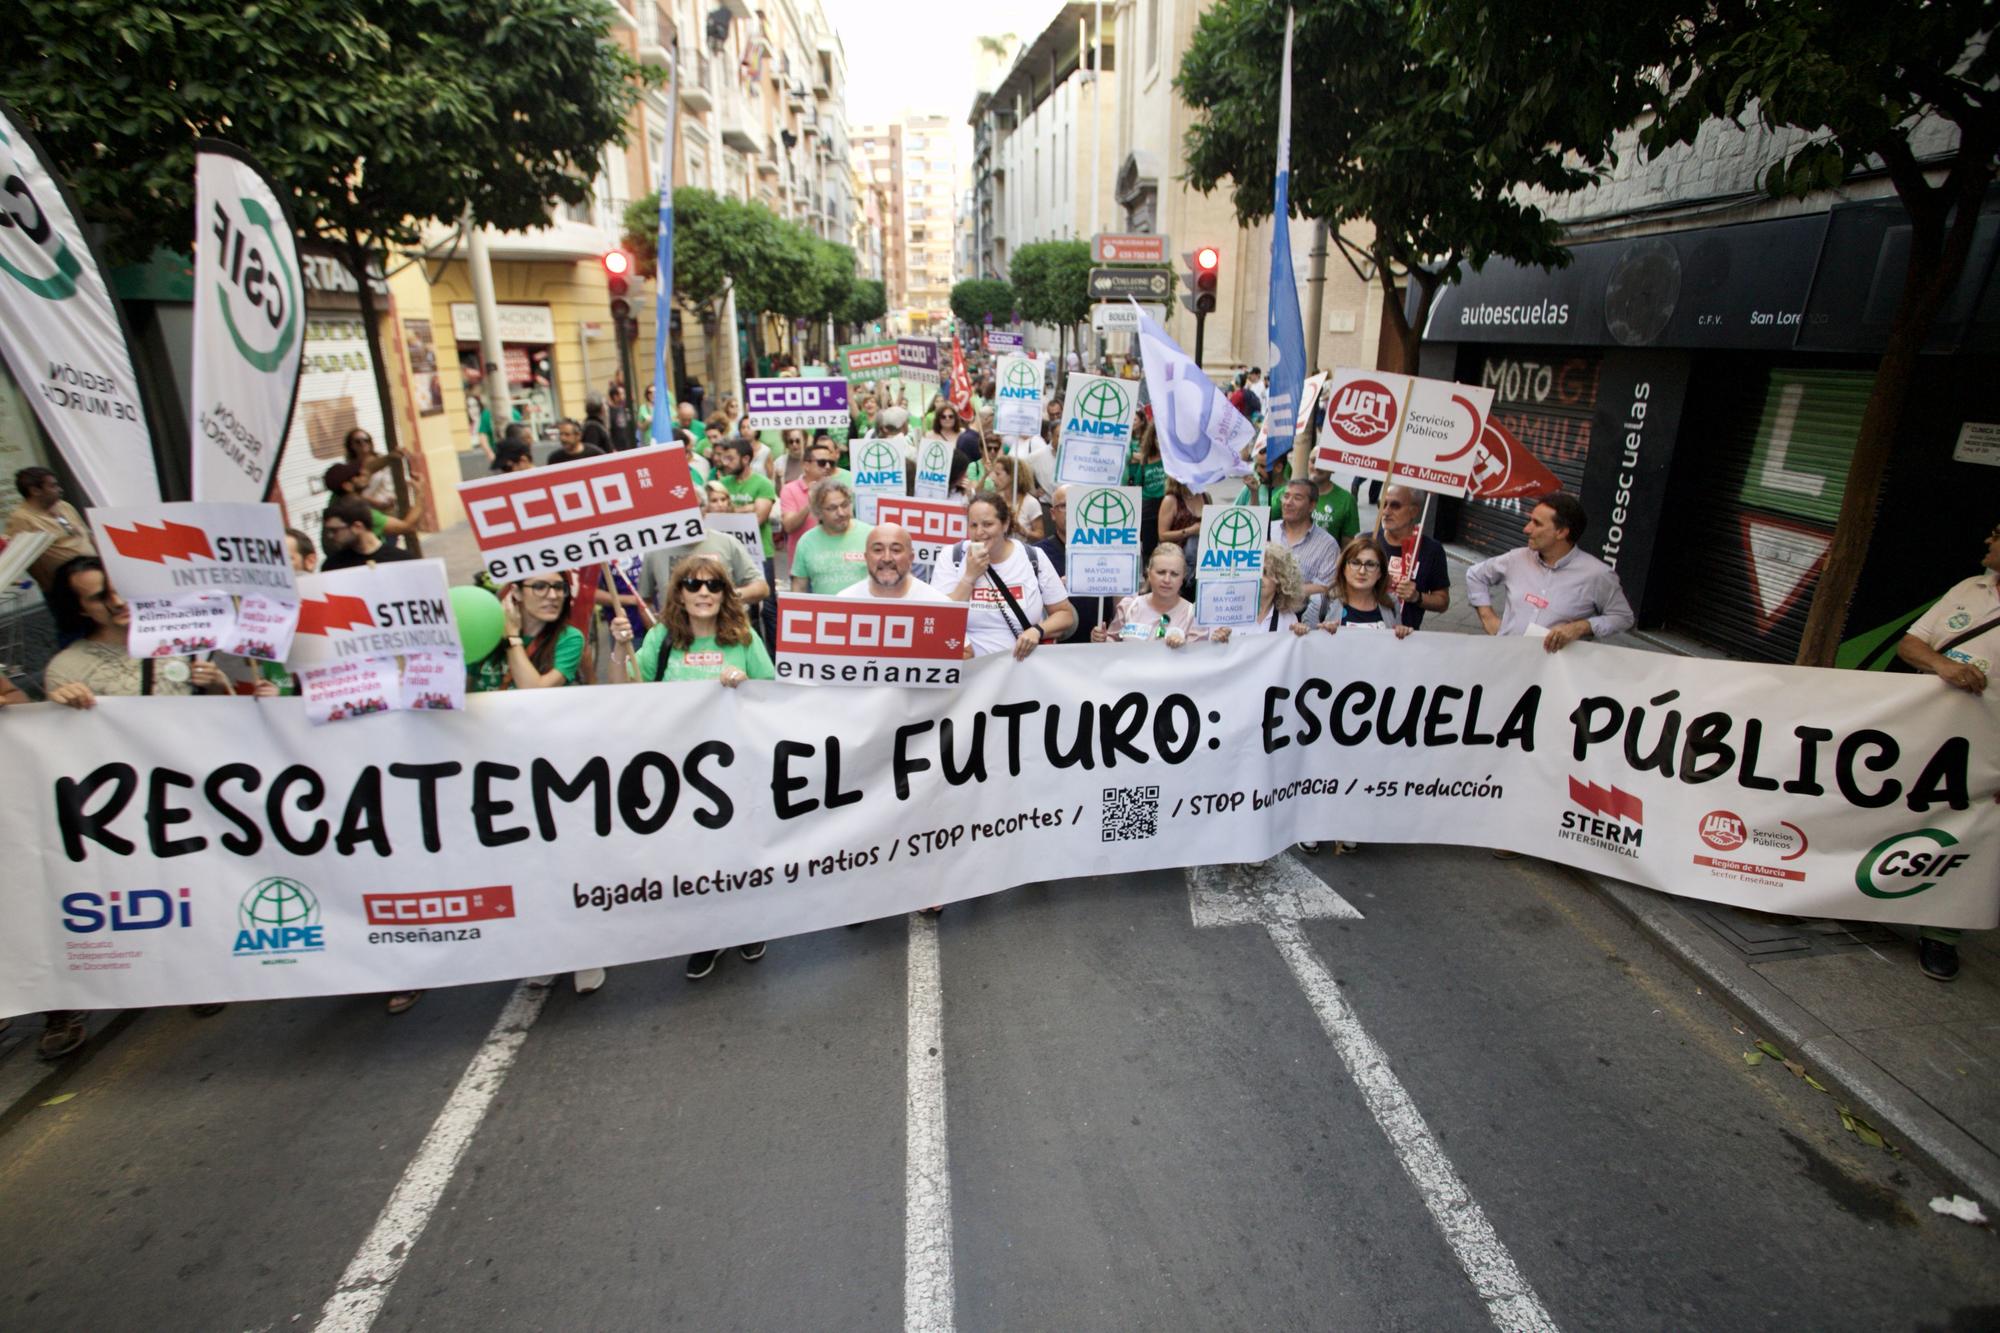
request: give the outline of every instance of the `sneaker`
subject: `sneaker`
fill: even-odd
[[[720,950],[709,950],[688,955],[685,973],[688,979],[693,980],[704,978],[713,972]]]
[[[1295,845],[1301,853],[1310,854],[1317,854],[1321,849],[1322,844],[1318,841],[1302,841]]]
[[[1958,953],[1955,944],[1924,938],[1919,940],[1919,960],[1921,969],[1925,975],[1937,981],[1946,982],[1955,980],[1959,971]]]
[[[738,947],[738,952],[741,959],[746,962],[755,962],[761,960],[766,950],[766,942],[758,942]]]
[[[391,1015],[399,1015],[408,1011],[415,1006],[424,992],[420,990],[390,993],[386,998],[385,1004],[386,1012]]]
[[[1496,848],[1492,850],[1492,856],[1497,859],[1508,860],[1521,859],[1523,854],[1512,850]]]
[[[1359,844],[1354,842],[1336,841],[1334,845],[1334,851],[1336,855],[1344,855],[1356,853],[1359,849]]]
[[[45,1016],[46,1028],[38,1042],[37,1054],[40,1059],[51,1061],[63,1058],[81,1048],[87,1040],[87,1013],[83,1011],[49,1011]]]
[[[188,1008],[188,1012],[193,1016],[199,1018],[211,1017],[220,1013],[227,1007],[224,1003],[191,1004]]]
[[[578,970],[572,975],[575,992],[579,995],[588,995],[593,993],[605,983],[606,972],[603,967]]]

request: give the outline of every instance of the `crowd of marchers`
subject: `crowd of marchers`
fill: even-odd
[[[967,603],[968,655],[1025,659],[1047,644],[1125,644],[1157,639],[1176,649],[1248,635],[1371,632],[1406,637],[1449,606],[1453,590],[1444,546],[1420,527],[1422,497],[1400,484],[1377,489],[1375,524],[1363,531],[1357,492],[1323,472],[1290,476],[1289,454],[1254,468],[1230,503],[1268,508],[1269,527],[1256,620],[1230,630],[1195,623],[1197,537],[1212,497],[1167,476],[1152,421],[1142,408],[1124,483],[1141,489],[1142,586],[1125,599],[1072,598],[1065,585],[1069,487],[1054,480],[1062,398],[1050,392],[1039,435],[994,433],[990,367],[985,366],[966,414],[937,394],[912,406],[901,384],[860,384],[846,430],[751,430],[736,400],[678,402],[668,434],[685,448],[707,512],[751,516],[757,546],[725,533],[633,557],[623,569],[540,573],[494,588],[504,612],[504,636],[488,656],[466,663],[468,693],[654,682],[735,685],[772,678],[777,605],[788,594]],[[42,676],[47,701],[86,710],[100,697],[245,693],[268,699],[298,692],[283,665],[128,655],[129,614],[55,472],[31,466],[15,477],[21,499],[6,528],[54,538],[29,571],[45,593],[61,645]],[[1548,652],[1629,629],[1635,618],[1613,570],[1580,547],[1590,520],[1575,496],[1557,492],[1531,506],[1521,547],[1467,568],[1462,589],[1488,635],[1538,636]],[[422,503],[412,475],[400,501],[393,458],[357,427],[324,479],[329,498],[318,534],[286,530],[293,569],[310,573],[413,558],[406,542]],[[909,531],[858,521],[848,445],[865,439],[887,441],[901,450],[912,486],[919,446],[934,439],[950,447],[950,495],[965,508],[967,538],[921,566]],[[1983,570],[1952,588],[1904,636],[1901,659],[1952,687],[1983,693],[2000,649],[2000,527],[1987,538]],[[558,444],[540,460],[527,426],[514,422],[487,448],[494,473],[563,465],[633,443],[632,429],[613,434],[596,416],[558,423]],[[48,1012],[38,1052],[58,1060],[86,1043],[86,1014]],[[1925,929],[1919,958],[1926,975],[1948,981],[1957,974],[1956,932]],[[1254,421],[1261,417],[1260,378],[1253,370],[1237,377],[1230,402]],[[703,951],[685,960],[691,981],[710,975],[726,951]],[[606,981],[601,967],[574,973],[575,989],[588,994]],[[407,1012],[422,991],[385,996],[388,1013]],[[733,950],[745,964],[762,959],[766,944],[752,941]],[[28,703],[21,690],[0,677],[0,703]],[[650,431],[650,390],[638,424]]]

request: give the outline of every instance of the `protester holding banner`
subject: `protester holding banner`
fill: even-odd
[[[1264,549],[1258,620],[1249,625],[1215,628],[1210,637],[1217,642],[1227,642],[1235,631],[1247,635],[1274,633],[1287,629],[1294,634],[1302,635],[1312,632],[1312,627],[1302,621],[1300,612],[1308,605],[1301,571],[1289,548],[1276,541],[1267,544]]]
[[[1295,479],[1285,483],[1280,508],[1282,520],[1272,535],[1296,557],[1304,582],[1304,592],[1309,599],[1320,597],[1334,585],[1336,568],[1341,558],[1342,545],[1312,520],[1313,507],[1318,495],[1311,480]]]
[[[928,442],[934,440],[955,446],[963,430],[963,423],[956,409],[948,402],[940,398],[927,424],[923,439]]]
[[[1442,544],[1421,530],[1422,503],[1413,489],[1397,483],[1384,488],[1379,513],[1382,526],[1373,538],[1383,557],[1390,587],[1399,605],[1401,622],[1413,629],[1420,628],[1426,612],[1442,613],[1450,607],[1450,588],[1447,558]],[[1335,488],[1329,494],[1345,496],[1346,491]]]
[[[810,502],[816,525],[799,538],[792,566],[791,588],[795,592],[834,596],[866,577],[866,550],[870,527],[854,521],[854,489],[838,478],[826,478],[814,483]]]
[[[502,641],[485,658],[467,665],[467,692],[544,688],[574,683],[580,668],[584,645],[583,633],[569,622],[574,590],[569,574],[558,572],[538,575],[506,586],[500,595],[504,625]]]
[[[908,531],[898,523],[882,523],[868,530],[865,551],[866,577],[837,594],[846,599],[871,598],[911,600],[921,602],[947,602],[951,600],[944,592],[912,574],[914,562],[914,543]]]
[[[1584,635],[1601,639],[1631,628],[1636,618],[1613,568],[1577,547],[1587,528],[1587,514],[1575,496],[1560,491],[1536,503],[1523,529],[1527,545],[1473,565],[1465,574],[1468,597],[1488,635],[1542,636],[1546,650],[1553,653]],[[1491,608],[1496,585],[1505,585],[1505,615]]]
[[[1146,566],[1143,592],[1120,600],[1112,624],[1095,626],[1091,631],[1092,642],[1140,642],[1150,639],[1161,639],[1171,648],[1180,648],[1185,642],[1209,639],[1209,631],[1195,624],[1195,606],[1180,595],[1188,573],[1188,561],[1180,546],[1164,541],[1152,553]]]
[[[2000,663],[2000,525],[1987,534],[1982,572],[1953,586],[1916,621],[1898,644],[1897,657],[1912,668],[1937,675],[1947,686],[1974,694],[1987,693],[1996,663]],[[1961,931],[1926,925],[1919,932],[1919,964],[1925,975],[1945,983],[1956,979],[1959,971],[1958,945]]]
[[[9,538],[26,533],[49,534],[53,543],[29,565],[29,573],[46,594],[57,570],[71,559],[96,553],[88,528],[79,512],[64,499],[64,492],[57,474],[45,467],[33,466],[17,471],[14,481],[23,501],[9,513],[6,532]]]
[[[1039,644],[1062,638],[1075,625],[1076,617],[1062,578],[1039,550],[1010,538],[1014,516],[1006,497],[991,491],[981,491],[967,506],[968,541],[946,548],[931,582],[957,601],[971,603],[966,630],[976,657],[1011,650],[1017,660],[1026,659]]]
[[[60,637],[70,641],[46,666],[42,681],[47,700],[80,710],[93,707],[98,696],[187,696],[197,692],[229,694],[228,677],[210,661],[168,656],[134,659],[126,652],[131,608],[112,586],[102,563],[95,555],[74,557],[57,570],[48,593],[48,605]]]

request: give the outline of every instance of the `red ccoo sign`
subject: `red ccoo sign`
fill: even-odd
[[[703,535],[699,493],[692,481],[684,449],[675,445],[643,448],[461,483],[459,492],[489,574],[497,581],[514,581],[536,572],[574,569],[657,548],[696,540]]]
[[[1093,239],[1093,261],[1100,263],[1164,264],[1169,261],[1168,236],[1162,235],[1098,233]]]
[[[776,662],[777,678],[798,683],[848,685],[896,684],[946,688],[962,681],[967,604],[787,594],[779,608]]]

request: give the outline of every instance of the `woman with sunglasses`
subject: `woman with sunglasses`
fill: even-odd
[[[950,446],[955,446],[963,429],[963,424],[956,409],[946,400],[936,409],[923,436],[924,441],[938,440]]]
[[[787,484],[779,496],[777,528],[782,527],[794,556],[800,539],[816,526],[810,500],[812,489],[819,481],[844,476],[837,468],[837,450],[830,440],[821,439],[806,448],[800,478]]]
[[[636,654],[637,676],[631,672],[631,631],[622,621],[613,627],[615,643],[609,678],[611,683],[715,680],[732,689],[749,679],[775,680],[775,669],[762,641],[752,632],[749,617],[721,561],[711,554],[697,553],[685,557],[674,566],[659,623],[649,630]],[[710,974],[721,951],[712,949],[688,956],[686,976],[695,981]],[[756,962],[765,955],[764,941],[741,945],[737,951],[744,962]]]

